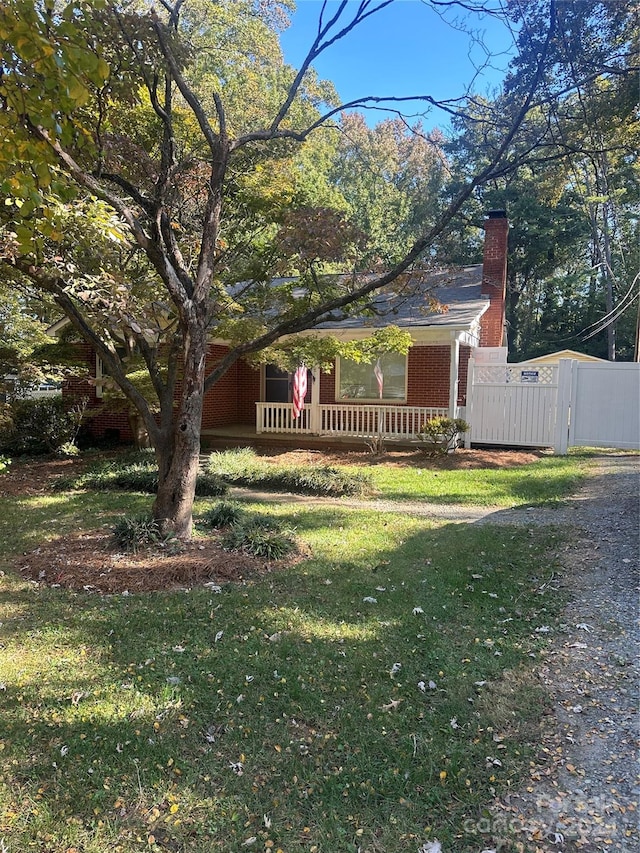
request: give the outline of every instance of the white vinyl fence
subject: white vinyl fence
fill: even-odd
[[[562,383],[559,393],[559,413],[569,409],[569,431],[561,428],[560,446],[557,452],[564,453],[569,446],[610,447],[624,449],[640,449],[640,363],[586,363],[571,360],[566,368],[567,378],[561,377]],[[562,443],[566,436],[567,444]]]
[[[563,359],[556,365],[527,364],[477,365],[472,358],[469,364],[467,395],[467,418],[471,428],[466,437],[466,446],[473,444],[531,447],[553,447],[556,453],[566,453],[569,446],[598,446],[640,450],[640,365],[627,363],[590,363]]]

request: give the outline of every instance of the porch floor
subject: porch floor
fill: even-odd
[[[342,449],[357,450],[366,450],[367,446],[364,438],[330,436],[322,436],[310,434],[272,433],[257,433],[255,428],[247,424],[235,424],[211,429],[201,429],[201,444],[203,449],[222,448],[245,446],[330,450]],[[410,439],[400,440],[387,439],[386,444],[389,448],[406,448],[415,447],[415,441]]]

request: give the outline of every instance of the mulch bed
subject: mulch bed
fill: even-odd
[[[280,450],[276,449],[270,450],[259,449],[258,454],[268,461],[276,464],[311,465],[384,466],[394,468],[403,467],[440,470],[499,469],[516,467],[534,462],[548,454],[542,451],[529,450],[479,449],[459,449],[445,456],[432,458],[417,450],[391,450],[378,457],[366,451]]]
[[[187,588],[206,583],[240,582],[269,572],[290,564],[301,557],[269,563],[246,554],[224,550],[220,545],[217,536],[201,537],[185,545],[141,549],[136,553],[123,553],[114,549],[110,530],[95,531],[79,531],[45,543],[33,551],[25,554],[18,560],[17,567],[22,577],[45,585],[106,594],[121,594]]]

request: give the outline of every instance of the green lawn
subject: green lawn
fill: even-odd
[[[357,478],[354,485],[370,484],[368,490],[377,498],[400,501],[423,501],[429,503],[456,503],[472,505],[509,506],[553,503],[564,498],[578,487],[584,475],[584,457],[576,455],[569,456],[552,456],[511,468],[492,468],[457,470],[447,470],[440,460],[426,461],[425,467],[386,465],[383,459],[369,466],[334,465],[336,485],[341,484],[351,475]],[[278,478],[282,481],[280,491],[305,491],[305,482],[302,489],[296,489],[296,480],[313,479],[313,470],[323,472],[322,463],[301,467],[274,465],[250,449],[244,448],[210,454],[207,467],[208,473],[222,477],[230,484],[262,489],[278,489]],[[318,493],[345,494],[337,489],[330,491],[331,479],[330,475],[324,489],[318,489]],[[276,470],[280,473],[280,478],[273,475]]]
[[[466,832],[494,796],[521,782],[537,744],[538,727],[545,700],[530,669],[548,642],[536,627],[552,624],[561,602],[546,583],[555,567],[559,533],[473,525],[435,525],[407,514],[362,512],[343,507],[259,507],[295,527],[314,555],[295,566],[244,584],[226,584],[218,595],[205,588],[134,596],[100,596],[38,587],[19,578],[20,554],[47,537],[63,536],[66,530],[111,523],[118,511],[141,511],[151,499],[140,495],[86,493],[0,501],[0,551],[3,555],[0,607],[0,702],[4,724],[0,733],[0,842],[10,851],[101,853],[143,851],[329,853],[340,851],[414,851],[436,836],[448,851],[478,851],[491,845],[489,836]],[[198,512],[213,505],[201,499]]]
[[[383,497],[390,500],[420,500],[433,503],[453,503],[498,506],[508,506],[552,503],[564,498],[578,487],[584,475],[581,461],[572,456],[554,456],[513,468],[457,470],[449,471],[435,467],[426,469],[377,466],[371,468],[374,485]]]

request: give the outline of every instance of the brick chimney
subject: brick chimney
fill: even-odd
[[[483,260],[483,273],[481,294],[490,298],[490,306],[481,319],[480,347],[498,347],[507,345],[506,336],[505,307],[507,263],[508,225],[506,210],[493,210],[488,212],[484,225],[485,234]]]

